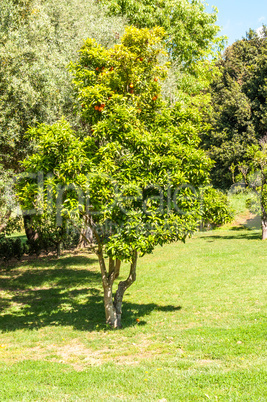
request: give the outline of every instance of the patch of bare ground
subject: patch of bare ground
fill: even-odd
[[[137,342],[139,344],[129,343],[123,344],[120,339],[117,343],[118,347],[114,347],[112,340],[109,346],[96,350],[86,346],[77,339],[63,345],[54,344],[46,345],[40,345],[30,348],[20,348],[15,346],[12,348],[6,348],[5,354],[1,359],[2,362],[13,363],[25,360],[42,360],[60,363],[70,365],[77,371],[82,371],[91,366],[100,366],[105,363],[112,362],[118,365],[135,365],[144,360],[152,359],[162,352],[158,350],[157,346],[153,347],[153,342],[145,338]]]

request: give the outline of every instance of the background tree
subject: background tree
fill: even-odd
[[[14,210],[16,206],[12,189],[13,185],[12,177],[12,173],[6,170],[0,165],[0,234],[6,231],[8,223]]]
[[[247,188],[251,189],[253,193],[247,198],[247,205],[251,212],[261,215],[262,236],[262,240],[267,240],[267,136],[264,136],[258,143],[249,147],[247,151],[246,160],[239,164],[238,168],[242,175]]]
[[[81,107],[82,119],[86,122],[91,135],[80,140],[64,120],[52,126],[42,125],[30,130],[29,134],[37,143],[36,153],[23,162],[25,170],[31,172],[43,171],[44,177],[44,194],[49,190],[53,195],[61,216],[68,218],[74,226],[89,226],[95,238],[104,291],[104,300],[107,323],[114,327],[121,327],[121,309],[123,296],[127,288],[135,281],[136,275],[137,256],[152,252],[155,246],[179,240],[183,241],[196,230],[201,219],[202,203],[198,188],[209,183],[209,170],[213,164],[200,148],[197,127],[186,116],[180,106],[171,108],[161,99],[161,82],[166,77],[168,64],[159,63],[159,59],[164,53],[164,31],[160,28],[149,29],[127,28],[120,44],[108,50],[89,38],[80,51],[79,61],[72,66],[77,94]],[[27,202],[36,207],[39,192],[37,183],[34,187],[26,180],[22,180],[19,186],[19,195],[22,206]],[[113,285],[120,272],[120,261],[130,261],[129,278],[119,282],[117,290],[113,296]],[[109,258],[108,265],[105,256]]]
[[[70,76],[67,66],[71,60],[75,60],[78,56],[78,50],[86,37],[93,37],[106,46],[110,46],[117,41],[125,23],[120,17],[107,17],[105,7],[92,0],[61,0],[56,2],[49,0],[2,0],[1,4],[0,17],[0,164],[3,168],[0,173],[1,192],[5,192],[4,187],[8,189],[12,180],[22,168],[20,161],[34,149],[25,134],[29,126],[33,126],[40,122],[52,123],[58,120],[63,114],[68,117],[74,129],[82,133],[83,127],[79,123],[74,110],[74,99]],[[7,216],[10,212],[10,204],[15,204],[15,200],[7,199],[3,195],[0,213],[0,222],[5,225]],[[29,242],[35,237],[36,233],[31,226],[31,217],[24,216],[26,232]]]
[[[152,28],[156,26],[160,26],[164,28],[167,42],[167,50],[173,60],[175,60],[187,67],[193,66],[195,62],[206,59],[208,54],[212,54],[212,50],[216,51],[222,46],[222,38],[216,36],[220,29],[216,24],[217,18],[217,10],[215,7],[213,13],[207,13],[205,4],[198,0],[194,1],[182,0],[155,1],[151,0],[104,0],[101,2],[107,4],[110,15],[126,16],[128,23],[139,28]]]
[[[210,105],[210,97],[206,90],[211,80],[216,75],[217,71],[215,64],[219,52],[223,49],[225,41],[224,37],[218,36],[220,29],[216,24],[217,18],[217,10],[214,6],[214,11],[211,13],[206,12],[206,6],[202,1],[176,0],[159,1],[149,0],[102,0],[102,3],[106,4],[110,15],[126,17],[129,24],[136,26],[138,28],[151,28],[157,26],[163,27],[165,31],[166,48],[171,62],[167,80],[162,84],[162,93],[165,100],[169,101],[171,105],[178,102],[183,108],[193,109],[198,109],[198,113],[205,115],[209,113]],[[202,131],[205,131],[205,124],[202,122]]]
[[[11,169],[17,173],[20,169],[19,161],[27,155],[31,148],[29,143],[24,134],[28,127],[40,122],[52,123],[58,120],[63,114],[68,116],[74,127],[78,127],[73,110],[73,94],[69,72],[66,67],[70,61],[75,59],[84,38],[90,37],[95,38],[105,46],[110,46],[118,40],[118,36],[124,27],[121,18],[107,17],[104,8],[92,0],[76,0],[72,1],[62,0],[56,2],[49,0],[2,0],[1,4],[0,19],[0,163],[7,169]]]
[[[238,163],[245,161],[248,147],[258,142],[267,132],[266,86],[267,70],[267,28],[263,27],[262,35],[258,36],[254,31],[250,30],[246,38],[235,42],[234,44],[227,48],[221,60],[218,64],[219,70],[221,74],[212,83],[211,90],[213,111],[211,120],[212,128],[210,132],[202,137],[204,148],[208,150],[210,157],[217,162],[212,172],[213,183],[218,187],[227,188],[232,184],[232,175],[230,168],[232,164],[238,165]]]

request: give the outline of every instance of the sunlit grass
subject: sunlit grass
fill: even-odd
[[[260,240],[260,232],[256,230],[222,230],[199,234],[185,244],[173,244],[161,248],[139,260],[136,283],[126,292],[123,313],[124,329],[117,331],[108,329],[105,324],[100,276],[95,256],[64,256],[57,260],[45,258],[0,271],[0,306],[1,310],[0,319],[0,401],[89,401],[93,400],[156,401],[164,399],[168,401],[266,401],[267,390],[266,363],[266,279],[267,245]],[[124,265],[122,274],[126,274],[128,267]]]

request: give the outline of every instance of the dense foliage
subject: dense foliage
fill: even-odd
[[[149,0],[103,0],[106,5],[107,3],[110,15],[125,16],[130,24],[140,28],[151,28],[157,26],[163,27],[165,31],[165,37],[167,41],[167,49],[172,59],[176,60],[188,66],[193,65],[196,61],[204,59],[214,50],[216,51],[222,45],[222,39],[216,36],[220,28],[215,24],[217,20],[216,8],[212,14],[207,13],[205,5],[202,1],[176,0],[159,1]]]
[[[230,169],[232,164],[236,166],[241,162],[248,161],[247,152],[249,146],[257,143],[267,132],[267,105],[266,101],[267,91],[267,86],[266,82],[267,76],[267,30],[264,26],[261,36],[251,30],[244,39],[237,41],[227,49],[218,65],[221,74],[214,81],[211,88],[213,112],[212,115],[212,129],[207,135],[203,135],[203,142],[205,149],[207,149],[211,158],[216,161],[212,176],[214,182],[217,186],[226,188],[231,186],[233,174]]]
[[[16,171],[20,170],[19,161],[27,155],[31,148],[29,143],[24,134],[28,127],[40,122],[52,123],[60,118],[64,114],[68,116],[74,127],[76,122],[73,110],[73,96],[70,76],[67,67],[68,63],[77,57],[77,51],[82,44],[82,40],[88,37],[93,37],[105,46],[109,46],[117,41],[123,26],[121,19],[117,17],[105,17],[105,10],[92,0],[75,0],[70,2],[66,0],[55,1],[49,0],[2,0],[0,15],[0,163],[6,168],[10,168]]]
[[[27,246],[22,242],[20,238],[8,238],[3,235],[0,234],[0,265],[3,261],[6,265],[10,260],[14,259],[21,260],[22,256],[27,252]]]
[[[166,81],[162,83],[162,94],[165,100],[170,102],[171,105],[179,103],[191,109],[197,109],[199,114],[207,114],[210,108],[210,96],[206,92],[211,80],[217,75],[217,69],[215,64],[218,54],[224,47],[224,37],[218,36],[220,28],[216,25],[217,17],[217,8],[211,13],[206,12],[206,6],[202,1],[178,0],[157,1],[151,0],[102,0],[102,4],[106,4],[110,15],[126,17],[128,23],[138,28],[151,28],[155,26],[159,26],[163,27],[165,32],[164,39],[171,64]],[[201,131],[205,130],[205,126]]]

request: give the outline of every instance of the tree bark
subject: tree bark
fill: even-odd
[[[104,304],[106,320],[107,324],[114,328],[121,328],[122,302],[125,291],[129,288],[136,279],[136,272],[137,258],[138,254],[136,250],[133,253],[130,269],[129,277],[124,281],[120,282],[113,301],[113,295],[112,290],[115,279],[119,276],[121,264],[121,261],[117,259],[115,260],[109,257],[109,270],[107,270],[103,253],[103,248],[100,237],[95,229],[93,221],[91,217],[88,214],[85,218],[86,224],[91,228],[93,236],[95,237],[97,245],[97,254],[99,262],[104,292]],[[84,238],[88,241],[85,237]]]
[[[116,310],[114,306],[113,300],[112,289],[112,285],[109,284],[108,286],[104,287],[104,305],[105,309],[106,323],[112,327],[112,328],[116,328],[118,327],[117,322],[117,315]]]
[[[86,247],[87,244],[91,245],[93,242],[93,233],[92,229],[88,226],[85,227],[85,228],[81,230],[81,232],[79,244],[80,247]]]
[[[38,235],[37,231],[34,230],[32,226],[32,218],[30,215],[26,215],[23,217],[24,223],[25,233],[29,241],[36,240],[38,239]]]
[[[262,180],[261,199],[261,210],[262,214],[261,218],[262,234],[262,240],[267,240],[267,216],[266,203],[266,199],[265,201],[263,196],[264,192],[264,189],[266,185],[265,181],[265,177],[263,175]]]
[[[117,322],[117,328],[121,328],[122,303],[123,297],[125,292],[132,284],[136,279],[136,275],[137,255],[137,251],[135,250],[133,254],[132,262],[131,263],[130,272],[128,277],[125,281],[121,281],[118,286],[114,299],[114,306],[116,310]]]
[[[61,255],[62,242],[60,242],[56,244],[57,256],[58,259]]]
[[[104,290],[104,302],[106,321],[112,328],[121,328],[122,302],[125,291],[132,285],[136,278],[137,251],[134,252],[131,264],[130,271],[128,278],[124,281],[120,282],[113,301],[113,295],[112,291],[114,280],[118,277],[121,263],[118,259],[115,261],[110,258],[109,261],[109,272],[107,273],[101,247],[99,247],[98,251],[98,255],[102,277],[102,282]]]
[[[262,240],[267,240],[267,215],[265,211],[264,211],[262,215]]]

